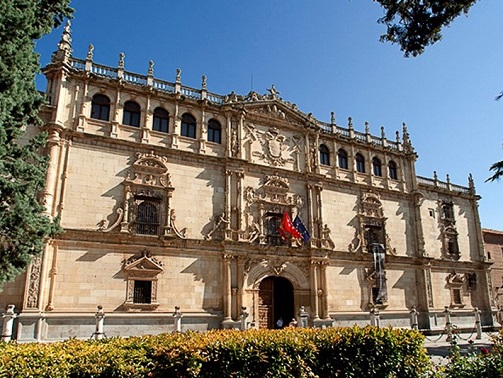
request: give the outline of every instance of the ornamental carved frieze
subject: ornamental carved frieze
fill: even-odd
[[[251,123],[248,123],[245,128],[246,134],[245,139],[251,142],[258,141],[260,144],[260,150],[258,149],[253,151],[252,155],[258,158],[268,164],[274,166],[285,166],[286,163],[295,161],[295,159],[291,156],[294,149],[291,140],[284,135],[276,128],[272,127],[265,131],[261,130]]]
[[[349,252],[365,252],[372,253],[373,247],[378,245],[385,249],[386,253],[396,255],[396,249],[391,247],[391,241],[386,231],[386,222],[387,218],[385,217],[382,203],[379,194],[372,191],[364,191],[360,195],[355,225],[355,239],[349,246]]]
[[[253,242],[257,241],[261,244],[266,244],[266,235],[268,232],[268,219],[271,217],[281,217],[284,212],[297,215],[304,204],[304,200],[300,195],[291,193],[288,179],[277,174],[264,176],[263,183],[259,188],[247,187],[244,190],[245,206],[244,214],[245,222],[245,229],[243,233],[243,239]]]

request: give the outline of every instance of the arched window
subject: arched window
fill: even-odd
[[[319,148],[320,160],[320,164],[323,165],[330,165],[330,154],[329,150],[327,146],[323,144],[321,144]]]
[[[195,138],[196,138],[196,119],[191,114],[187,113],[186,113],[182,115],[181,131],[181,135],[186,137]]]
[[[139,234],[154,235],[158,234],[160,224],[159,215],[159,204],[157,201],[143,200],[139,205],[138,203],[136,219],[135,221],[136,231]]]
[[[389,175],[390,178],[396,180],[398,179],[397,168],[397,166],[395,162],[393,161],[389,161],[388,165]]]
[[[348,157],[347,153],[343,148],[339,149],[337,154],[338,156],[338,162],[339,168],[346,169],[348,169]]]
[[[355,156],[356,168],[357,172],[364,173],[365,173],[365,161],[364,156],[359,153],[358,152]]]
[[[221,125],[218,121],[214,119],[210,119],[208,122],[208,131],[207,129],[208,135],[208,141],[216,143],[221,143]]]
[[[167,133],[168,131],[169,117],[169,113],[165,109],[161,107],[158,107],[154,109],[153,116],[153,123],[152,128],[153,130],[162,132]]]
[[[110,106],[110,99],[106,96],[101,94],[97,94],[93,96],[92,102],[91,113],[91,118],[96,119],[107,121],[109,120]]]
[[[382,176],[381,162],[377,157],[373,157],[372,161],[373,173],[376,176]]]
[[[124,105],[123,125],[127,125],[132,126],[139,127],[140,123],[140,119],[141,109],[140,105],[133,101],[127,101]]]

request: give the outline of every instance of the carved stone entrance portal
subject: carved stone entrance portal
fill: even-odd
[[[262,329],[282,328],[275,325],[278,319],[282,318],[283,322],[283,327],[288,325],[294,316],[294,302],[293,287],[291,283],[288,279],[281,277],[267,277],[261,281],[259,288],[259,328]]]

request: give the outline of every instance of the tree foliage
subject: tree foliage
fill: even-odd
[[[34,255],[39,254],[43,248],[44,239],[58,229],[57,225],[43,214],[43,208],[37,200],[37,196],[44,187],[45,175],[47,162],[39,153],[45,142],[45,135],[40,135],[27,142],[21,142],[26,125],[39,125],[40,121],[38,114],[43,99],[35,87],[35,75],[40,71],[39,58],[34,49],[35,41],[62,23],[65,18],[71,16],[73,10],[69,6],[70,0],[9,0],[0,2],[0,196],[0,284],[12,279],[24,269]]]
[[[457,17],[462,14],[467,14],[471,6],[475,4],[478,0],[374,0],[384,8],[385,14],[378,22],[387,26],[387,33],[381,36],[381,41],[389,42],[398,44],[406,57],[411,56],[416,56],[424,52],[425,47],[433,44],[442,38],[441,30],[452,22]]]

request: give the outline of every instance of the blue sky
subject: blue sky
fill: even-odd
[[[415,174],[431,178],[434,170],[444,182],[447,173],[453,183],[467,186],[469,172],[473,175],[477,191],[482,198],[479,203],[482,227],[503,230],[502,199],[503,183],[485,183],[492,163],[503,159],[503,102],[493,100],[503,87],[503,0],[480,0],[471,10],[468,17],[462,16],[443,32],[443,39],[417,58],[405,58],[397,46],[379,42],[379,37],[386,29],[376,21],[384,13],[379,5],[369,0],[299,0],[213,1],[193,0],[175,1],[155,0],[144,2],[129,0],[76,0],[71,3],[76,10],[72,26],[74,56],[85,58],[89,43],[94,45],[94,62],[116,67],[120,52],[125,52],[125,69],[146,75],[149,60],[155,61],[154,77],[174,82],[177,68],[182,69],[182,84],[200,89],[202,75],[207,75],[208,90],[219,94],[235,93],[246,94],[252,89],[263,94],[273,83],[284,100],[297,104],[301,111],[312,114],[321,121],[330,121],[330,112],[335,111],[338,125],[345,126],[351,116],[357,131],[364,131],[364,122],[369,121],[372,134],[379,135],[381,126],[385,127],[386,136],[391,140],[405,121],[418,157]],[[42,65],[47,64],[58,43],[62,27],[36,43]],[[45,90],[45,80],[41,77],[36,80],[40,90]]]

